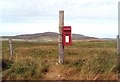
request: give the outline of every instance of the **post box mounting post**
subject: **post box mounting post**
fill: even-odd
[[[59,12],[59,32],[58,39],[59,53],[59,58],[58,56],[59,60],[59,64],[63,64],[64,60],[64,46],[62,40],[63,36],[62,31],[62,29],[64,25],[64,11],[62,10],[60,11]]]

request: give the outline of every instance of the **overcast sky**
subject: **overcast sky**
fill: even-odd
[[[72,33],[82,34],[84,35],[97,37],[104,38],[116,38],[116,37],[118,33],[118,1],[120,0],[0,0],[0,34],[1,36],[5,35],[9,35],[28,34],[36,33],[49,32],[47,31],[54,32],[58,32],[59,18],[59,10],[64,10],[65,18],[64,22],[65,21],[64,25],[67,26],[72,26]]]

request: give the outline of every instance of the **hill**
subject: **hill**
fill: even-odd
[[[30,40],[44,41],[57,41],[58,39],[58,33],[52,32],[45,32],[43,33],[29,34],[25,34],[13,36],[4,36],[1,38],[6,39],[10,38],[17,39]],[[97,39],[99,38],[87,36],[79,34],[72,34],[72,39],[75,40],[80,40],[93,39]]]

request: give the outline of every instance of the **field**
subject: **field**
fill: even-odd
[[[14,54],[14,58],[12,61],[10,58],[9,52],[9,48],[8,41],[3,41],[2,44],[2,68],[3,72],[2,72],[4,81],[5,80],[29,80],[27,79],[34,80],[116,80],[118,79],[117,70],[118,64],[117,60],[116,43],[115,41],[91,41],[81,41],[73,42],[73,45],[71,46],[66,46],[65,49],[65,55],[64,64],[58,64],[58,44],[54,42],[29,42],[17,41],[13,41]]]

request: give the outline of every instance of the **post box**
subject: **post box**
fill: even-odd
[[[71,30],[71,26],[63,26],[62,31],[63,36],[62,41],[63,39],[63,45],[66,46],[72,45],[72,41]]]

